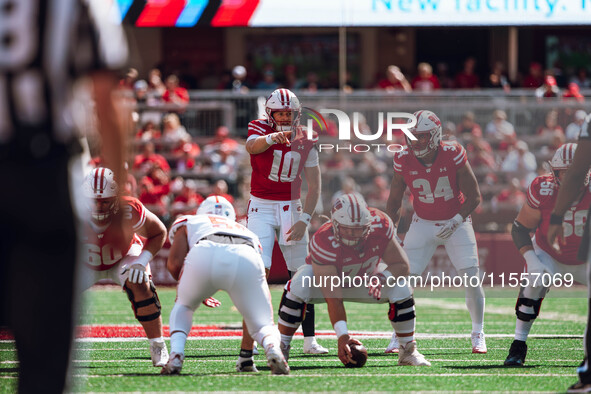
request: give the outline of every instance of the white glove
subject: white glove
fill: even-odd
[[[447,239],[453,234],[463,221],[464,220],[462,216],[458,213],[452,219],[448,220],[441,230],[435,235],[441,239]]]
[[[146,266],[152,258],[152,254],[148,251],[144,251],[138,256],[127,256],[123,259],[121,264],[122,268],[121,275],[128,273],[128,279],[130,283],[141,283],[149,281],[149,277],[146,271]]]

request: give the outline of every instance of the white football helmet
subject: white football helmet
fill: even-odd
[[[269,123],[274,130],[279,131],[290,131],[299,124],[301,113],[301,105],[299,100],[294,93],[287,89],[275,89],[267,99],[265,105],[265,109]],[[290,111],[292,114],[291,121],[278,123],[273,116],[275,112]]]
[[[220,216],[225,217],[233,221],[237,220],[236,219],[236,214],[234,209],[231,203],[224,197],[217,195],[207,197],[202,203],[201,203],[197,210],[197,214],[207,214]]]
[[[366,240],[370,231],[370,227],[372,219],[368,206],[363,197],[359,193],[355,193],[344,194],[338,197],[333,206],[331,213],[331,220],[334,230],[334,235],[337,241],[347,246],[355,246]]]
[[[408,130],[418,139],[416,141],[412,141],[407,137],[407,144],[415,156],[419,158],[423,157],[432,152],[438,149],[440,142],[442,139],[442,127],[440,119],[432,112],[427,110],[422,110],[414,113],[417,121],[416,125]],[[422,142],[421,139],[427,139]]]
[[[113,171],[107,168],[99,167],[91,171],[85,178],[82,186],[83,194],[87,199],[90,209],[92,218],[95,222],[102,223],[107,222],[111,216],[117,213],[119,209],[118,184],[115,180]]]
[[[557,171],[563,170],[567,170],[572,164],[577,147],[577,143],[568,143],[560,146],[556,151],[549,163],[555,180],[556,184],[560,185],[559,172]],[[585,187],[589,182],[589,174],[586,175],[585,182]]]

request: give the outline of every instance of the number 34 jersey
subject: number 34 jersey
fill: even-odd
[[[318,165],[318,153],[314,145],[318,139],[316,132],[309,140],[305,128],[298,126],[295,137],[290,138],[292,144],[274,144],[262,153],[251,155],[252,174],[251,187],[251,194],[258,198],[277,201],[286,201],[299,199],[301,190],[301,173],[304,167],[314,167]],[[276,132],[263,118],[249,122],[247,141]]]
[[[543,175],[536,178],[532,181],[528,189],[527,196],[527,204],[531,207],[540,211],[541,215],[541,220],[535,232],[535,239],[538,246],[558,262],[567,265],[577,265],[585,263],[577,260],[577,254],[582,238],[587,216],[587,211],[591,203],[591,194],[589,186],[585,187],[583,195],[579,201],[565,212],[563,224],[563,233],[566,241],[566,245],[561,245],[562,254],[558,254],[547,242],[547,235],[549,226],[550,216],[555,204],[559,188],[552,175]]]
[[[459,188],[457,180],[457,170],[467,164],[467,157],[465,149],[455,141],[445,141],[440,144],[435,162],[429,167],[421,163],[406,147],[395,155],[393,166],[395,172],[401,175],[413,196],[413,207],[417,216],[426,220],[449,220],[458,213],[464,200],[464,196]]]
[[[120,206],[119,211],[113,217],[110,223],[105,227],[99,228],[90,221],[86,224],[83,242],[84,242],[85,262],[91,269],[99,271],[109,270],[125,256],[126,256],[132,246],[136,244],[143,248],[143,243],[140,237],[135,233],[145,224],[146,216],[146,209],[140,201],[133,197],[123,196],[119,202]]]

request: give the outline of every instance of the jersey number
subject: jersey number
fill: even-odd
[[[293,182],[296,178],[298,169],[300,164],[301,156],[298,152],[293,151],[289,151],[284,154],[279,150],[274,150],[273,153],[274,158],[268,179],[275,182]],[[279,168],[282,167],[281,174],[279,174]]]
[[[107,266],[113,265],[123,257],[120,250],[114,248],[112,245],[106,244],[101,248],[100,246],[93,244],[86,244],[86,263],[92,266],[100,266],[101,264]]]
[[[445,202],[453,198],[454,194],[450,184],[448,175],[438,178],[436,186],[434,191],[432,191],[428,180],[419,178],[414,180],[412,184],[414,188],[419,189],[420,187],[418,198],[420,202],[432,204],[435,203],[435,198],[443,197]]]
[[[563,231],[564,237],[568,237],[574,233],[575,236],[582,237],[583,235],[585,222],[587,215],[587,210],[582,210],[574,212],[571,209],[564,214]]]

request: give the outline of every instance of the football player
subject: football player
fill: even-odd
[[[585,181],[584,186],[580,188],[574,203],[564,215],[563,234],[565,242],[561,245],[561,254],[548,243],[546,236],[550,222],[550,218],[560,186],[566,172],[571,165],[577,147],[577,143],[569,143],[561,146],[555,153],[550,162],[552,174],[539,176],[533,180],[528,189],[527,198],[512,226],[512,235],[513,241],[526,261],[525,270],[528,285],[520,289],[515,309],[517,317],[516,322],[515,337],[504,365],[509,366],[523,366],[527,352],[526,340],[534,321],[538,317],[543,299],[549,288],[543,285],[543,274],[572,274],[573,279],[581,283],[586,283],[586,263],[577,259],[577,253],[582,239],[588,208],[591,204],[591,193],[589,187],[589,175]],[[530,232],[535,232],[534,238],[530,238]]]
[[[394,157],[394,173],[387,205],[387,212],[395,223],[399,222],[401,205],[406,187],[412,192],[414,213],[410,227],[404,240],[403,247],[410,260],[410,275],[421,275],[426,268],[438,246],[444,245],[451,261],[460,276],[468,278],[468,283],[472,283],[469,278],[479,276],[479,264],[475,236],[471,221],[470,213],[479,205],[481,198],[478,184],[467,158],[465,149],[456,141],[442,141],[442,127],[439,118],[431,111],[422,110],[415,112],[416,125],[410,129],[417,141],[412,141],[407,136],[407,146]],[[466,286],[465,298],[472,322],[472,353],[486,353],[487,349],[483,330],[485,301],[482,287]],[[394,336],[385,352],[396,352],[397,340]]]
[[[169,233],[171,245],[167,266],[173,277],[179,281],[177,288],[177,298],[170,316],[171,348],[171,356],[168,363],[162,370],[162,374],[179,374],[183,365],[185,344],[192,325],[193,314],[202,301],[220,289],[228,292],[236,307],[243,316],[249,333],[259,343],[264,347],[267,360],[273,374],[289,374],[289,368],[280,348],[278,331],[273,321],[270,291],[267,284],[261,254],[262,248],[257,236],[245,227],[235,222],[236,217],[233,207],[223,196],[209,196],[198,208],[197,215],[183,216],[177,219],[172,226]]]
[[[266,118],[249,122],[246,149],[250,155],[252,168],[251,193],[247,214],[247,227],[258,236],[263,247],[263,259],[267,273],[271,268],[273,248],[276,236],[290,273],[294,272],[304,263],[307,253],[309,235],[307,230],[319,198],[321,181],[318,154],[316,147],[317,135],[308,140],[306,130],[299,124],[301,105],[295,94],[286,89],[277,89],[271,93],[265,104]],[[307,313],[307,319],[303,325],[304,339],[304,353],[317,354],[328,353],[328,350],[317,343],[314,331],[314,312],[312,304]],[[237,371],[250,371],[255,369],[252,359],[252,344],[248,335],[243,335],[240,358],[237,363]],[[303,171],[309,189],[303,207],[300,201],[302,180],[301,175]]]
[[[157,367],[163,367],[168,360],[168,352],[163,338],[160,302],[151,278],[149,263],[165,242],[166,229],[163,223],[152,213],[145,208],[140,201],[133,197],[119,195],[118,185],[111,169],[99,167],[91,171],[86,177],[83,184],[83,193],[89,203],[91,219],[87,224],[83,239],[83,245],[85,253],[81,276],[83,290],[87,289],[100,280],[109,279],[121,285],[129,298],[136,319],[141,323],[149,340],[152,363]],[[140,236],[146,239],[144,243]]]
[[[331,322],[338,338],[338,355],[343,364],[353,362],[349,345],[361,343],[348,335],[346,313],[343,301],[370,303],[390,303],[388,317],[400,341],[399,365],[430,366],[429,362],[418,352],[414,338],[415,320],[414,300],[411,289],[407,282],[394,285],[393,279],[407,276],[409,271],[408,258],[395,238],[394,226],[390,218],[380,210],[368,207],[362,196],[357,193],[339,195],[331,211],[331,220],[319,228],[310,241],[310,251],[305,265],[301,266],[293,278],[286,286],[279,308],[279,328],[281,335],[281,348],[287,360],[292,338],[305,316],[307,303],[326,302]],[[333,278],[345,278],[352,278],[351,285],[343,279],[339,286],[332,288]],[[368,281],[355,285],[355,278],[374,277],[376,281]],[[323,278],[329,279],[325,287]]]

